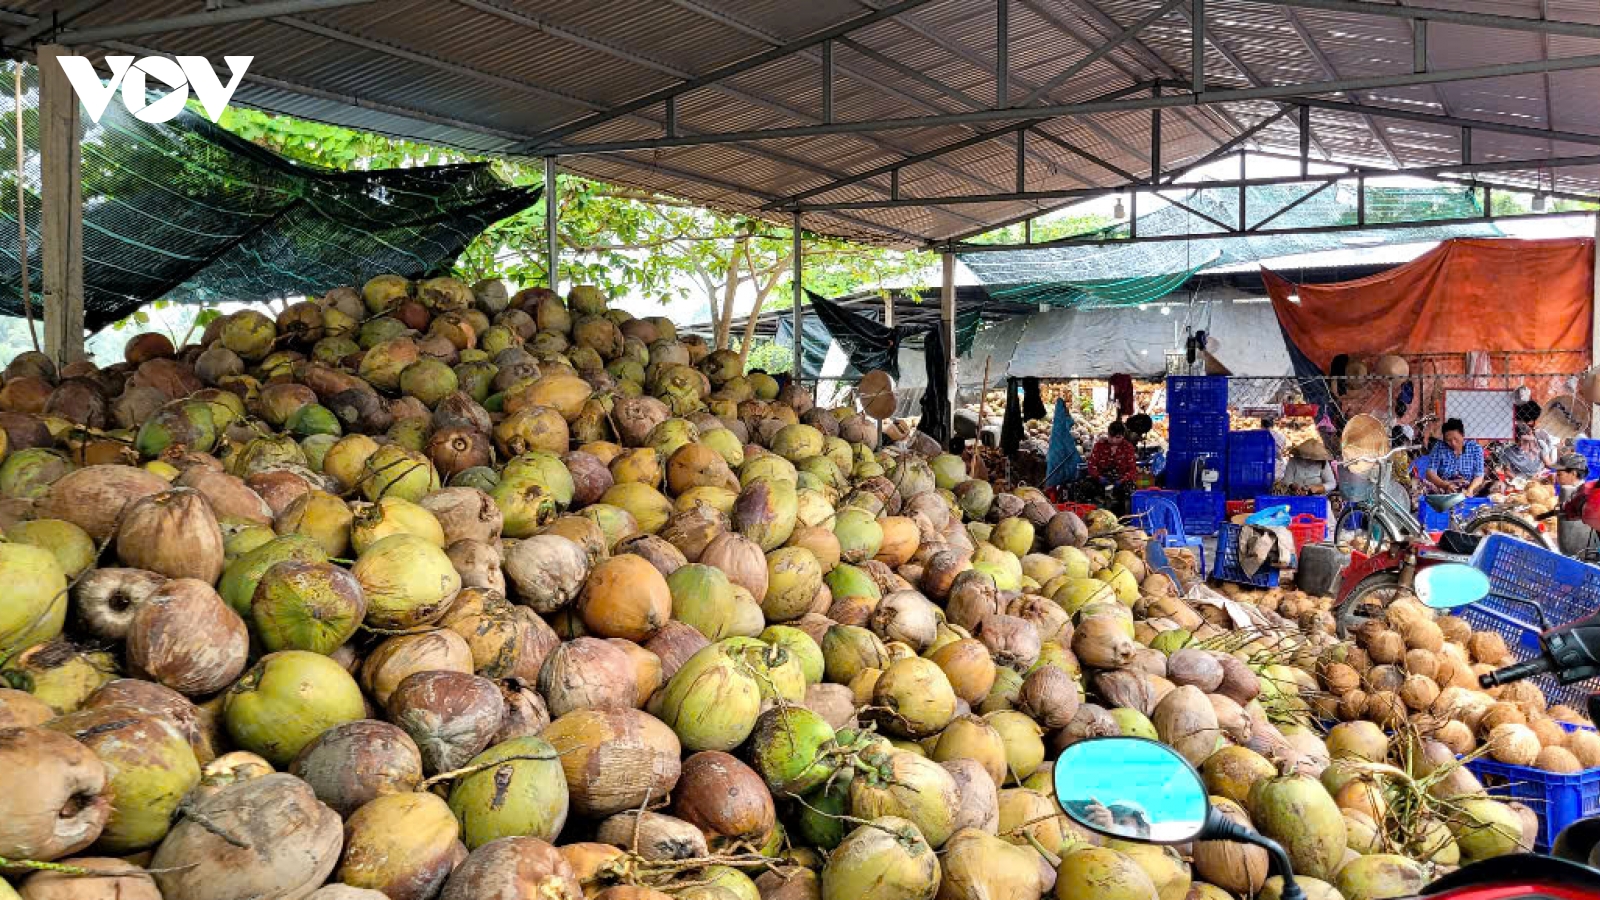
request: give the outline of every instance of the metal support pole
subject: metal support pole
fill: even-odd
[[[792,277],[794,293],[792,315],[793,345],[791,377],[798,382],[802,373],[802,305],[804,297],[803,280],[803,246],[801,224],[801,213],[797,211],[793,214],[792,229]]]
[[[67,54],[66,48],[52,44],[39,47],[37,60],[40,76],[39,132],[40,136],[42,263],[43,297],[47,354],[60,366],[84,358],[83,259],[80,148],[81,133],[78,101],[57,58]]]
[[[890,171],[890,199],[899,200],[900,190],[900,169],[897,168]]]
[[[1139,195],[1137,191],[1130,191],[1128,208],[1129,218],[1129,239],[1137,239],[1138,235],[1138,197]]]
[[[1595,269],[1592,297],[1591,316],[1591,367],[1600,369],[1600,214],[1595,219],[1595,241],[1594,245]],[[1596,416],[1600,411],[1600,405],[1591,405],[1588,433],[1593,435]]]
[[[1008,36],[1009,0],[996,0],[996,62],[995,66],[996,100],[996,109],[1006,108],[1009,102],[1008,77],[1009,62],[1008,57],[1009,34]]]
[[[677,122],[676,97],[668,97],[665,102],[665,114],[664,131],[666,136],[670,138],[677,136]]]
[[[1413,24],[1413,72],[1419,74],[1428,71],[1428,23],[1426,19],[1414,19]]]
[[[822,104],[821,115],[823,123],[833,123],[834,82],[834,64],[833,41],[827,41],[822,44],[821,51],[822,75]]]
[[[1024,245],[1032,245],[1032,217],[1024,220],[1023,224],[1024,232]]]
[[[1464,165],[1470,165],[1473,160],[1473,149],[1472,145],[1473,137],[1473,130],[1470,128],[1462,128],[1461,133],[1461,163]]]
[[[948,435],[954,436],[953,424],[956,401],[959,391],[957,354],[955,344],[956,302],[955,273],[955,255],[947,250],[942,255],[942,274],[940,324],[948,354],[948,381],[950,418],[945,423]],[[987,386],[982,385],[979,392],[986,390]]]
[[[1484,213],[1486,217],[1491,219],[1494,217],[1493,200],[1493,189],[1492,185],[1484,185]]]
[[[1150,150],[1151,172],[1150,179],[1152,183],[1158,182],[1161,174],[1161,146],[1162,142],[1161,123],[1161,110],[1159,107],[1151,110],[1151,146]],[[1158,83],[1152,87],[1152,97],[1160,96],[1160,85]]]
[[[559,199],[556,157],[544,157],[544,184],[545,218],[548,283],[550,290],[559,293],[559,242],[558,225]]]
[[[1300,173],[1303,178],[1309,174],[1309,158],[1312,138],[1310,116],[1310,108],[1303,105],[1298,107],[1299,127],[1299,141]]]
[[[1366,224],[1365,189],[1365,181],[1364,176],[1358,175],[1356,180],[1357,188],[1357,222],[1358,226],[1362,226]]]
[[[1018,132],[1016,136],[1015,159],[1015,184],[1016,192],[1020,194],[1026,191],[1026,129]]]
[[[1198,95],[1205,92],[1205,73],[1204,68],[1205,46],[1205,9],[1204,0],[1191,0],[1191,90]]]

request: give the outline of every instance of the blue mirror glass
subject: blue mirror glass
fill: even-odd
[[[1199,836],[1207,816],[1209,804],[1204,785],[1192,767],[1182,756],[1166,745],[1140,738],[1106,738],[1078,742],[1064,750],[1054,765],[1054,780],[1057,800],[1070,818],[1088,829],[1111,837],[1154,843],[1185,843]]]
[[[1414,590],[1419,600],[1429,608],[1446,609],[1468,605],[1484,598],[1490,591],[1490,583],[1486,574],[1471,566],[1458,563],[1444,563],[1429,567],[1418,572],[1415,579]]]

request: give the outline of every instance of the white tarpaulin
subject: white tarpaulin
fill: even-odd
[[[1292,367],[1271,303],[1221,300],[1184,306],[1168,305],[1165,315],[1159,306],[1083,310],[1061,309],[1009,319],[979,330],[970,354],[958,359],[959,398],[975,398],[987,364],[990,386],[1001,385],[1007,377],[1036,377],[1048,380],[1079,378],[1103,379],[1118,373],[1153,379],[1165,377],[1167,351],[1183,349],[1187,329],[1204,330],[1214,339],[1216,358],[1235,375],[1275,377],[1292,374]],[[925,381],[921,353],[902,349],[900,356],[899,415],[914,415]]]

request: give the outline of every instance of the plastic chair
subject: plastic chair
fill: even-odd
[[[1130,506],[1131,516],[1142,520],[1145,532],[1154,535],[1165,530],[1161,545],[1168,549],[1191,548],[1197,553],[1200,572],[1207,571],[1203,539],[1185,533],[1182,514],[1176,501],[1160,492],[1141,492],[1134,493]]]

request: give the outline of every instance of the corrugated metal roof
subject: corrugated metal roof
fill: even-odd
[[[534,145],[546,132],[870,14],[890,0],[387,0],[266,20],[153,34],[85,48],[86,53],[247,54],[256,57],[235,103],[486,153],[511,153]],[[564,157],[564,170],[763,216],[762,205],[969,138],[1001,124],[924,127]],[[935,0],[845,34],[833,43],[835,121],[903,119],[994,108],[996,0]],[[1163,0],[1008,0],[1009,104],[1077,103],[1159,79],[1187,86],[1191,61],[1190,4],[1181,2],[1057,86],[1049,83],[1128,27],[1163,8]],[[1413,24],[1407,19],[1259,0],[1207,0],[1205,78],[1210,90],[1243,89],[1412,72]],[[1589,69],[1323,95],[1350,105],[1600,136],[1600,70]],[[822,121],[822,52],[813,46],[683,95],[675,103],[679,135],[813,126]],[[1105,187],[1122,182],[1115,170],[1149,176],[1152,114],[1127,110],[1053,119],[1027,138],[1025,187],[1031,191]],[[1364,166],[1431,166],[1460,162],[1463,142],[1460,127],[1319,108],[1311,113],[1316,149],[1335,161]],[[1060,204],[1001,198],[991,203],[807,212],[808,229],[898,245],[944,240]],[[1428,25],[1428,64],[1442,70],[1600,53],[1600,39],[1474,27],[1437,21]],[[1015,185],[1015,138],[1009,135],[903,168],[897,186],[905,199],[1005,193]],[[1190,163],[1281,108],[1271,99],[1163,111],[1160,157],[1165,168]],[[1590,0],[1425,0],[1434,9],[1600,24],[1600,5]],[[1473,160],[1536,160],[1597,153],[1596,146],[1474,129]],[[653,140],[664,133],[666,108],[659,103],[564,136],[571,143]],[[102,4],[71,24],[87,28],[194,13],[194,0],[121,0]],[[1484,174],[1484,182],[1546,187],[1579,194],[1600,194],[1600,167]],[[815,197],[825,203],[880,201],[889,196],[890,178],[880,175]],[[1291,115],[1262,130],[1252,142],[1259,149],[1294,153],[1301,139]],[[38,17],[71,5],[61,0],[0,0],[0,12]]]

